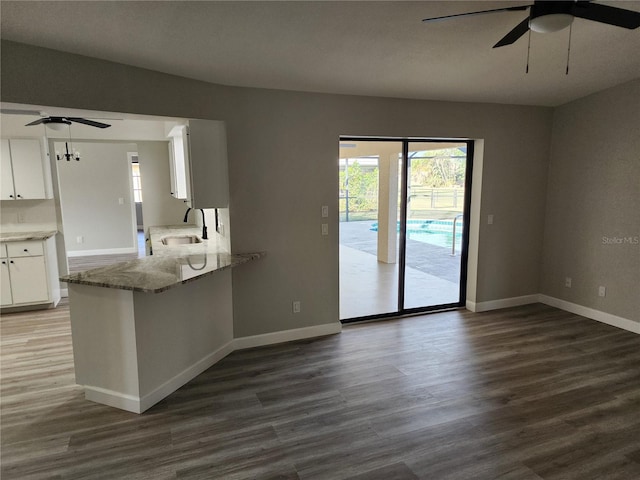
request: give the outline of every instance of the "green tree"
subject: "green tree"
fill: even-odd
[[[349,164],[346,175],[344,170],[340,170],[340,188],[343,194],[348,192],[349,200],[349,210],[355,212],[363,212],[377,210],[378,204],[378,168],[364,170],[356,159],[354,162]],[[342,198],[340,207],[343,212],[346,207],[346,202]]]

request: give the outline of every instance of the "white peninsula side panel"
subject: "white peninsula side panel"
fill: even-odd
[[[233,325],[230,269],[155,294],[69,283],[69,289],[76,382],[84,387],[87,399],[137,413],[142,413],[214,364],[233,350]]]

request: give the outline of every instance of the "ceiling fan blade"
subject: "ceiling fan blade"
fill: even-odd
[[[39,118],[39,119],[25,125],[26,126],[32,126],[37,125],[45,122],[45,118]]]
[[[529,29],[529,16],[519,24],[506,35],[497,43],[492,47],[495,48],[500,47],[512,44],[524,35],[526,34]]]
[[[600,4],[582,2],[578,2],[573,7],[571,13],[576,17],[582,18],[593,21],[621,27],[629,29],[634,29],[640,27],[640,13],[633,11],[609,6]]]
[[[522,11],[526,10],[531,7],[528,5],[523,6],[515,6],[481,11],[464,13],[430,18],[426,18],[421,21],[426,22],[444,20],[457,17],[470,16],[499,12],[508,11]]]
[[[66,119],[70,121],[87,125],[99,128],[107,128],[111,126],[111,125],[86,119],[85,118],[75,117],[65,117]]]

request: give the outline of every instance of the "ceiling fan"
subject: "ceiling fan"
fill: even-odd
[[[70,117],[50,116],[48,117],[44,117],[27,124],[26,126],[31,126],[35,125],[44,124],[54,129],[58,129],[67,125],[71,125],[71,123],[78,123],[99,128],[107,128],[111,126],[111,125],[79,117]]]
[[[593,3],[588,0],[562,1],[535,0],[532,5],[514,6],[488,10],[465,13],[422,19],[423,22],[439,21],[452,18],[508,11],[521,11],[530,10],[528,17],[521,22],[492,47],[496,48],[512,44],[531,30],[540,33],[556,32],[571,25],[575,17],[634,30],[640,26],[640,13],[634,11]]]

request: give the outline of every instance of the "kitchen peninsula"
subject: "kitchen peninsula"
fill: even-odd
[[[155,227],[150,230],[153,256],[65,276],[60,280],[68,282],[76,382],[84,387],[87,399],[137,413],[142,413],[224,357],[233,350],[233,320],[230,269],[261,257],[265,253],[232,254],[222,251],[215,238],[211,240],[200,239],[198,227],[188,226]]]

